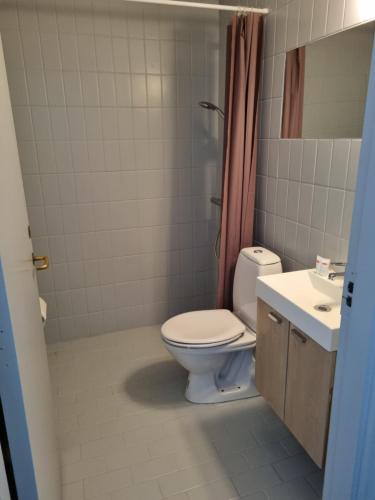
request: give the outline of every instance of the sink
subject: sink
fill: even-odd
[[[336,351],[338,347],[338,341],[341,318],[341,302],[343,291],[343,277],[336,277],[334,281],[319,275],[313,269],[272,275],[257,278],[256,293],[259,298],[263,300],[328,351]]]

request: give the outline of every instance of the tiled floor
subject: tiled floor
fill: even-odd
[[[64,500],[227,500],[231,499],[256,500],[315,500],[321,497],[322,475],[261,397],[218,405],[193,405],[184,400],[186,373],[169,355],[160,342],[158,326],[51,345],[49,349],[50,365],[55,397],[63,470]]]

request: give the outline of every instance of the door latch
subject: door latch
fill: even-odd
[[[347,307],[351,308],[352,306],[352,301],[354,290],[354,282],[350,281],[347,285],[347,289],[348,295],[344,295],[343,297],[347,306]]]

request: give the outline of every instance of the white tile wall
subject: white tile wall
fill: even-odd
[[[49,317],[46,331],[49,342],[161,322],[169,315],[194,308],[209,307],[213,304],[215,264],[212,251],[217,223],[217,208],[210,205],[209,197],[218,191],[218,117],[197,107],[197,100],[217,100],[218,74],[218,13],[131,6],[119,0],[36,1],[20,0],[14,2],[0,1],[0,30],[3,41],[35,252],[51,256],[51,269],[38,275],[41,293],[49,303]]]
[[[290,270],[314,265],[316,254],[321,253],[336,260],[346,260],[357,169],[361,140],[340,139],[334,140],[281,140],[280,136],[279,91],[271,91],[283,87],[283,65],[280,58],[285,56],[285,51],[375,18],[375,9],[371,2],[362,2],[358,0],[258,0],[257,6],[272,8],[272,12],[266,19],[264,65],[261,106],[261,132],[258,171],[258,195],[256,205],[256,238],[258,242],[273,249],[282,256],[285,269]]]

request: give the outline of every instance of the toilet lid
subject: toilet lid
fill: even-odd
[[[219,345],[231,342],[239,338],[245,331],[246,327],[235,315],[228,310],[221,309],[215,310],[207,310],[190,312],[178,315],[168,320],[162,326],[162,336],[167,340],[172,342],[181,344],[208,345]]]

